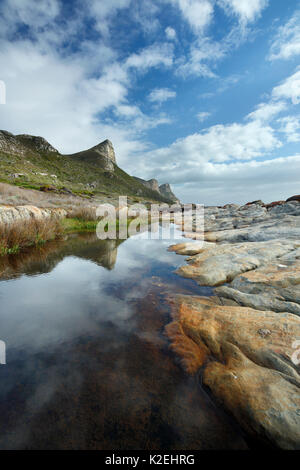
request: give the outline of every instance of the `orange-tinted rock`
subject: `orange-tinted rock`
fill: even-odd
[[[173,304],[174,320],[167,330],[172,343],[172,347],[181,357],[186,370],[193,374],[201,365],[206,365],[204,373],[204,382],[221,403],[229,410],[247,431],[282,448],[291,449],[300,448],[300,380],[299,371],[291,359],[294,352],[293,345],[296,338],[300,337],[300,318],[291,314],[256,310],[250,308],[218,305],[208,298],[188,296],[178,296]],[[206,362],[213,355],[214,361]],[[199,348],[198,352],[195,345]]]

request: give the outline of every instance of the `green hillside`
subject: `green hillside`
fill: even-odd
[[[55,151],[37,150],[35,141],[28,141],[22,136],[12,136],[14,145],[17,140],[23,148],[17,149],[9,141],[6,147],[0,145],[0,181],[26,188],[67,192],[70,191],[75,194],[87,198],[99,195],[125,195],[132,196],[137,200],[150,200],[170,202],[158,193],[146,187],[113,163],[113,171],[109,171],[87,161],[82,161],[62,155]]]

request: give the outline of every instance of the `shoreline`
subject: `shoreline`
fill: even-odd
[[[236,205],[206,209],[204,243],[194,241],[172,245],[169,250],[188,257],[187,263],[177,270],[177,274],[185,278],[193,279],[201,286],[206,285],[215,288],[213,297],[184,296],[179,295],[169,298],[173,320],[166,328],[173,352],[181,358],[182,365],[189,375],[194,375],[203,369],[203,383],[207,386],[219,405],[224,407],[250,436],[269,445],[285,449],[300,449],[300,372],[299,363],[300,313],[300,202],[288,202],[267,208],[258,203],[240,207]]]

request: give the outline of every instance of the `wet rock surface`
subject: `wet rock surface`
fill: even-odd
[[[267,445],[287,449],[300,449],[300,370],[296,347],[300,338],[300,203],[295,200],[266,205],[259,201],[240,207],[231,204],[221,208],[211,207],[206,209],[204,242],[188,242],[172,246],[169,250],[188,256],[186,265],[181,266],[176,272],[183,277],[195,279],[200,285],[215,286],[213,297],[177,296],[170,297],[174,321],[166,327],[173,351],[181,357],[184,368],[193,375],[202,371],[204,384],[208,387],[218,403],[231,413],[247,433]],[[194,233],[185,234],[190,238],[196,238],[197,228],[194,224]]]

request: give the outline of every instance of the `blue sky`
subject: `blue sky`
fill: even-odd
[[[119,165],[131,174],[147,179],[156,178],[162,183],[169,182],[182,201],[208,204],[243,203],[253,199],[278,200],[300,193],[300,67],[300,6],[296,0],[90,0],[83,3],[76,0],[0,0],[0,79],[6,83],[6,105],[0,105],[0,128],[16,133],[42,135],[64,154],[79,151],[92,146],[107,138],[114,143]]]

